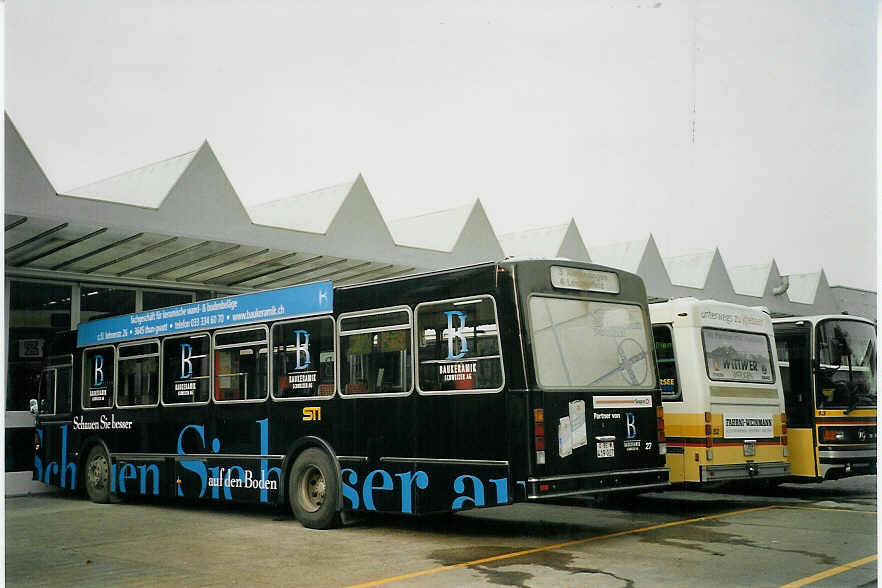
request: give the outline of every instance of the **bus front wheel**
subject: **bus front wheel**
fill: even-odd
[[[292,466],[288,481],[288,496],[290,505],[295,517],[304,527],[316,529],[327,529],[340,525],[340,514],[336,508],[339,492],[336,471],[330,457],[325,452],[315,448],[310,448],[302,452],[297,458]]]
[[[93,502],[100,503],[108,503],[110,500],[110,461],[104,448],[99,445],[95,445],[90,451],[86,460],[85,479],[85,484],[88,496]]]

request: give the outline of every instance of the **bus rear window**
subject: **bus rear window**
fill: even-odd
[[[710,380],[756,383],[775,383],[774,371],[772,368],[770,344],[767,336],[759,333],[750,333],[708,328],[703,328],[702,333],[707,373]]]
[[[649,352],[649,339],[644,312],[636,305],[536,296],[532,296],[529,303],[530,317],[537,377],[540,385],[549,388],[567,388],[647,389],[655,386],[655,372]]]

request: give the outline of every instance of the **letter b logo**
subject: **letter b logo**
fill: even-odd
[[[193,372],[192,368],[192,364],[190,360],[192,357],[192,346],[189,344],[181,344],[181,379],[186,379],[191,377]]]
[[[629,411],[626,415],[626,420],[627,438],[632,439],[636,437],[637,433],[636,419],[634,414]]]
[[[103,355],[95,355],[94,360],[94,380],[93,378],[94,386],[97,387],[103,385],[104,381],[103,364],[104,364]]]
[[[448,353],[447,360],[452,360],[459,359],[465,356],[468,351],[467,341],[462,332],[466,325],[466,314],[460,311],[444,311],[447,316],[447,327]],[[454,338],[460,339],[460,354],[454,354]],[[458,315],[459,321],[459,328],[453,328],[453,317]]]
[[[310,363],[310,356],[308,348],[309,342],[309,333],[304,330],[295,330],[294,332],[296,336],[295,343],[296,364],[294,369],[298,370],[303,369],[308,367]]]

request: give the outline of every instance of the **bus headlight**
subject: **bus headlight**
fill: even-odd
[[[826,428],[821,431],[821,438],[823,442],[842,442],[846,440],[846,434],[845,430],[839,429]]]

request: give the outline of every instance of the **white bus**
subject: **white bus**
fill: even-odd
[[[790,474],[787,450],[785,406],[778,366],[771,317],[759,308],[692,298],[683,298],[650,305],[661,392],[666,420],[667,460],[671,483],[698,484],[759,478],[780,479]]]

